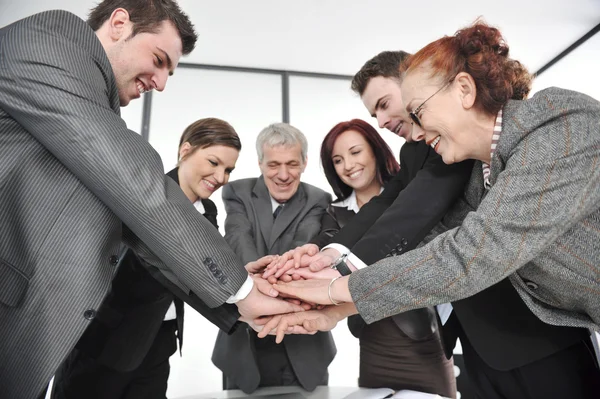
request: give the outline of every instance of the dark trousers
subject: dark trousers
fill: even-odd
[[[260,339],[254,333],[255,356],[257,363],[260,376],[260,380],[259,387],[282,386],[301,386],[298,380],[283,344],[276,344],[274,337],[270,336]],[[223,374],[223,390],[240,389],[231,379]],[[328,379],[328,373],[323,377],[323,381],[318,385],[327,385]]]
[[[175,320],[164,322],[155,339],[148,353],[138,368],[128,372],[118,371],[99,363],[84,352],[74,349],[62,365],[55,377],[52,399],[166,399],[167,382],[170,370],[169,357],[176,351],[177,345],[175,334],[176,325]],[[164,350],[167,346],[170,350]]]
[[[482,360],[463,334],[460,337],[462,345],[464,360],[468,378],[476,399],[600,399],[600,373],[591,341],[587,339],[547,357],[521,367],[507,371],[500,371],[491,368]]]
[[[456,382],[454,374],[453,361],[447,359],[443,350],[439,330],[418,341],[414,340],[406,335],[395,323],[391,318],[386,318],[368,325],[364,327],[359,338],[360,342],[359,387],[372,388],[390,388],[396,390],[408,389],[435,394],[450,398],[456,398]]]

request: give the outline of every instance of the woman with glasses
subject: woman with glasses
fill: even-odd
[[[429,329],[429,334],[417,339],[410,338],[390,317],[367,326],[360,316],[356,315],[348,318],[349,331],[360,341],[359,386],[369,388],[410,389],[454,398],[457,393],[452,360],[446,359],[441,342],[439,329],[431,330],[429,320],[411,319],[413,330]],[[350,221],[362,206],[381,193],[383,187],[399,170],[399,165],[387,144],[370,124],[360,119],[354,119],[336,124],[325,137],[321,147],[321,162],[327,179],[337,198],[327,209],[327,213],[323,216],[321,233],[310,242],[322,247],[330,243],[333,236]],[[340,275],[337,271],[328,269],[330,278]],[[306,268],[299,272],[309,272]]]
[[[407,60],[401,89],[404,102],[413,122],[413,138],[426,141],[449,164],[468,159],[477,160],[465,196],[446,217],[437,230],[447,230],[426,245],[398,257],[384,259],[375,265],[335,280],[294,281],[275,286],[283,293],[321,304],[342,304],[319,313],[312,311],[295,318],[284,317],[279,331],[284,333],[286,326],[300,323],[307,329],[327,329],[343,316],[357,312],[369,323],[402,311],[467,298],[505,279],[513,286],[526,306],[544,323],[599,331],[600,325],[600,103],[584,94],[556,88],[547,89],[526,100],[532,77],[519,62],[508,57],[508,48],[499,30],[479,22],[428,45]],[[588,335],[566,348],[561,348],[551,355],[513,371],[475,370],[484,366],[470,345],[464,346],[466,367],[478,378],[478,396],[488,398],[522,397],[527,398],[557,397],[582,398],[600,397],[600,373]]]

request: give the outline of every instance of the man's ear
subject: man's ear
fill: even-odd
[[[132,23],[128,11],[122,8],[116,8],[112,13],[108,21],[108,27],[109,35],[112,40],[116,42],[122,38],[127,38],[131,35],[132,27]]]
[[[477,92],[475,83],[473,77],[469,74],[465,72],[461,72],[454,78],[454,84],[457,85],[460,92],[460,96],[463,108],[470,109],[474,106],[476,98]]]
[[[301,172],[302,174],[305,170],[306,166],[307,166],[308,156],[306,156],[304,160],[304,162],[301,169]]]

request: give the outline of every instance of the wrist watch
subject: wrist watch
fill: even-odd
[[[347,254],[343,254],[338,257],[338,258],[334,260],[331,266],[331,268],[337,270],[342,276],[346,276],[351,274],[352,272],[349,268],[345,262],[345,260],[347,256]]]

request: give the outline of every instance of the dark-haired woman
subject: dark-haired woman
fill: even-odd
[[[172,294],[179,289],[158,273],[152,276],[131,250],[126,250],[112,284],[111,290],[97,314],[72,352],[56,374],[52,397],[59,399],[138,399],[165,399],[170,368],[169,358],[177,349],[177,339],[181,349],[183,334],[183,301]],[[205,118],[197,121],[188,126],[181,136],[178,153],[178,166],[166,174],[177,182],[187,197],[202,214],[217,228],[217,208],[209,198],[215,191],[228,182],[230,174],[234,169],[241,147],[241,142],[233,127],[226,122],[215,118]],[[219,326],[218,314],[213,320],[209,309],[200,301],[194,301],[190,304]]]
[[[360,341],[359,387],[378,388],[386,387],[398,390],[407,389],[441,395],[445,397],[456,397],[456,387],[452,360],[448,360],[444,353],[438,329],[424,338],[416,340],[408,336],[395,322],[393,318],[387,318],[367,326],[359,315],[349,317],[348,325],[351,332]],[[389,147],[373,127],[363,120],[354,119],[334,126],[326,136],[321,147],[321,162],[328,181],[337,197],[336,201],[331,204],[322,220],[321,234],[311,241],[321,247],[327,245],[332,237],[372,198],[380,194],[384,186],[400,169]],[[422,323],[431,331],[429,320],[412,320],[413,323]],[[413,328],[420,329],[420,325]]]
[[[555,339],[556,330],[548,329],[548,336],[518,334],[530,328],[517,323],[507,326],[490,317],[478,325],[476,316],[471,322],[476,328],[496,334],[503,343],[510,336],[521,353],[506,345],[487,351],[505,351],[521,362],[509,368],[490,367],[478,349],[484,347],[470,335],[462,333],[465,363],[480,398],[600,398],[600,372],[587,329],[600,331],[600,102],[580,93],[551,87],[526,100],[532,77],[519,62],[508,57],[508,48],[498,29],[479,23],[431,43],[408,59],[401,88],[403,101],[414,123],[413,139],[426,141],[449,164],[468,159],[477,160],[464,199],[444,219],[446,231],[424,246],[395,258],[390,258],[335,281],[295,281],[281,285],[281,291],[314,303],[349,302],[320,314],[318,329],[327,330],[332,320],[357,311],[370,323],[399,311],[466,299],[507,283],[516,291],[513,296],[498,297],[495,303],[481,303],[480,312],[491,309],[502,318],[506,318],[504,304],[520,303],[537,316],[527,324],[541,323],[563,330],[579,330],[568,341]],[[290,324],[292,319],[287,317],[281,325]],[[463,323],[464,312],[456,321]],[[313,312],[301,317],[315,317]]]

